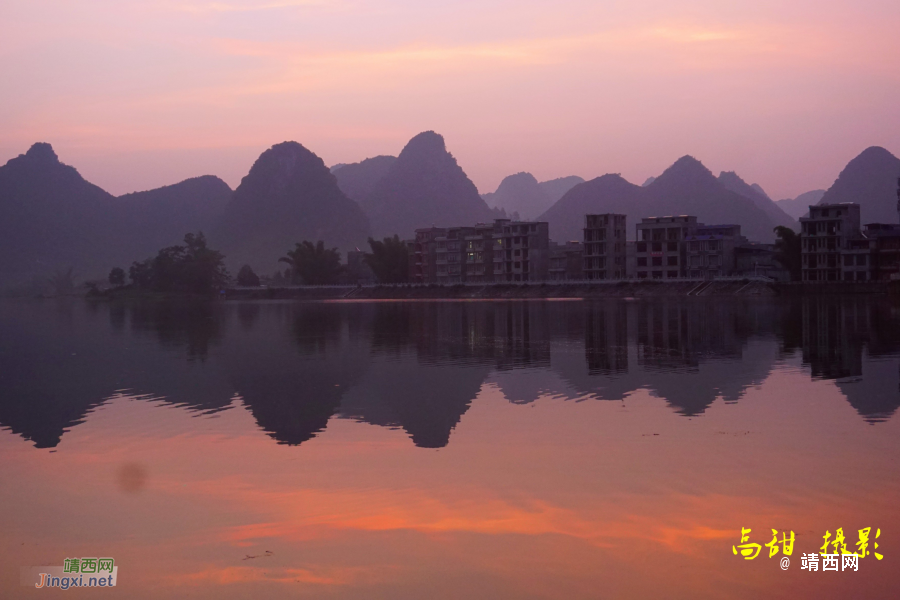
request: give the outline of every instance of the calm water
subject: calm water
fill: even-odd
[[[21,587],[19,567],[62,564],[65,557],[113,556],[120,570],[115,590],[65,592],[82,597],[157,598],[639,598],[758,597],[891,598],[900,591],[900,416],[900,312],[883,300],[855,299],[650,301],[140,304],[128,306],[49,301],[0,304],[0,597],[34,597],[62,592]],[[801,571],[801,554],[818,550],[825,532],[842,527],[852,552],[861,527],[881,528],[878,553],[860,560],[858,572]],[[797,542],[787,571],[764,551],[750,562],[732,554],[742,527],[751,528],[750,542],[770,542],[772,529],[795,532]]]

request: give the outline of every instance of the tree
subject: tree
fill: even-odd
[[[799,281],[801,278],[802,262],[801,236],[789,228],[784,226],[778,226],[773,229],[777,237],[775,245],[775,259],[785,267],[789,272],[793,281]]]
[[[120,286],[124,285],[125,281],[125,273],[123,269],[119,267],[115,267],[109,272],[108,280],[110,284],[116,286]]]
[[[258,277],[250,266],[245,264],[240,269],[237,276],[237,282],[239,286],[258,287],[260,284],[260,278]]]
[[[403,283],[408,281],[408,247],[396,234],[392,237],[387,237],[380,241],[369,238],[368,242],[372,251],[364,254],[364,261],[371,269],[380,283]]]
[[[296,283],[301,281],[308,285],[318,285],[334,283],[341,271],[340,258],[340,253],[336,248],[326,249],[323,241],[318,241],[315,245],[307,240],[296,244],[295,249],[288,252],[286,256],[280,258],[279,262],[287,263],[291,269],[292,280]]]
[[[196,234],[187,234],[184,239],[185,245],[168,247],[159,251],[156,257],[140,262],[133,263],[129,270],[129,275],[136,287],[158,291],[172,291],[202,293],[210,293],[227,284],[229,277],[224,265],[224,256],[219,252],[208,248],[203,232]]]

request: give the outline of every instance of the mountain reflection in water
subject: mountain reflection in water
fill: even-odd
[[[416,447],[442,448],[484,385],[496,386],[511,403],[528,404],[544,396],[580,401],[623,400],[640,388],[664,400],[677,416],[700,417],[719,398],[727,403],[740,401],[748,387],[758,386],[776,369],[798,356],[812,379],[831,379],[862,420],[875,424],[890,418],[900,404],[900,317],[887,301],[861,297],[837,298],[817,297],[773,300],[667,299],[650,301],[480,302],[166,303],[107,304],[76,301],[0,302],[0,425],[33,442],[37,448],[53,448],[96,407],[123,393],[206,413],[229,409],[238,398],[262,430],[279,443],[298,445],[322,433],[332,416],[405,430]]]

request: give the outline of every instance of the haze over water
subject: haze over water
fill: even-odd
[[[898,587],[900,455],[900,313],[881,298],[809,298],[791,299],[309,303],[87,303],[82,301],[0,302],[0,563],[0,597],[31,597],[35,592],[19,586],[18,566],[59,564],[69,556],[115,556],[119,585],[101,594],[129,598],[534,598],[661,597],[890,598]],[[858,528],[880,528],[880,560],[862,558],[857,573],[802,572],[800,554],[819,550],[824,532],[842,527],[852,548]],[[773,529],[796,532],[796,543],[788,571],[765,552],[751,562],[731,553],[742,528],[752,528],[751,541],[766,544]]]

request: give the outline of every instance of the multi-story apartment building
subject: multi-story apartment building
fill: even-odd
[[[549,230],[547,222],[515,222],[505,219],[498,219],[492,224],[479,224],[472,226],[441,228],[433,227],[416,230],[416,238],[408,243],[410,250],[410,281],[416,283],[436,283],[449,285],[461,283],[485,283],[507,281],[542,281],[547,279],[549,270]]]
[[[416,230],[416,235],[414,239],[406,242],[409,250],[409,278],[412,283],[424,283],[434,281],[437,275],[436,262],[436,251],[439,238],[446,236],[447,230],[443,228],[432,227]]]
[[[741,225],[698,225],[685,237],[688,277],[710,279],[721,276],[730,276],[736,274],[737,268],[735,249],[747,243],[747,239],[741,235]]]
[[[849,250],[851,240],[860,236],[860,206],[855,203],[842,203],[810,206],[809,217],[800,217],[801,231],[801,246],[802,282],[822,282],[842,280],[842,251]]]
[[[900,224],[882,224],[874,223],[865,225],[863,231],[848,241],[848,248],[841,251],[841,279],[846,282],[877,281],[887,281],[900,277]]]
[[[522,222],[499,219],[495,221],[493,254],[494,272],[493,282],[505,282],[546,281],[549,276],[549,260],[550,256],[549,237],[549,226],[547,222]]]
[[[684,215],[678,216],[652,217],[643,218],[636,226],[635,263],[635,276],[639,279],[672,279],[687,276],[685,240],[697,227],[697,217]]]
[[[626,278],[626,214],[585,214],[585,225],[583,231],[584,248],[583,259],[583,270],[584,278],[590,280],[622,279]]]
[[[547,278],[551,281],[572,281],[584,279],[583,270],[583,257],[584,249],[581,243],[577,241],[571,241],[564,244],[558,244],[554,242],[550,242],[549,274]]]

